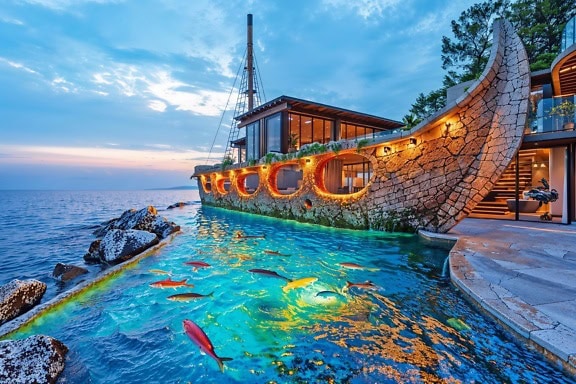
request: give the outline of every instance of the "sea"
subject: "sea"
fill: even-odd
[[[86,265],[83,259],[92,241],[96,240],[93,232],[108,220],[119,217],[126,210],[154,206],[161,215],[169,219],[174,211],[167,209],[171,205],[179,202],[200,205],[198,189],[171,189],[169,190],[117,190],[111,191],[45,190],[0,190],[0,261],[0,284],[5,284],[15,279],[34,279],[47,283],[47,290],[42,302],[49,300],[70,287],[70,284],[63,284],[52,278],[53,270],[57,263],[77,265],[89,269],[89,274],[82,279],[90,279],[100,272],[103,267],[96,265]]]
[[[154,206],[160,215],[183,228],[170,242],[137,263],[45,313],[7,337],[17,339],[36,334],[46,334],[63,342],[69,349],[59,383],[485,383],[574,383],[560,368],[514,338],[507,330],[477,311],[446,278],[448,251],[411,234],[345,230],[202,206],[197,190],[151,190],[143,191],[0,191],[0,285],[15,279],[38,279],[49,286],[42,302],[53,299],[83,281],[92,279],[106,267],[85,264],[83,258],[102,223],[119,216],[126,210]],[[90,273],[64,284],[51,277],[55,265],[59,262],[87,267]],[[204,351],[183,325],[192,323],[204,333]],[[161,289],[158,282],[168,279],[181,282],[182,287]],[[180,208],[167,209],[172,204],[184,202]]]

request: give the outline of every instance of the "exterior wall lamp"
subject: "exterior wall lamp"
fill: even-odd
[[[387,146],[386,145],[383,149],[385,155],[390,154],[391,152],[391,148]]]
[[[451,126],[452,124],[448,121],[446,122],[445,123],[445,134],[448,134]]]
[[[312,160],[308,158],[307,160],[306,158],[306,163],[310,163],[311,161]]]
[[[417,139],[412,137],[413,138],[409,138],[409,144],[415,146],[417,143]]]

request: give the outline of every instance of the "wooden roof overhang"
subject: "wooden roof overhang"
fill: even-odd
[[[245,126],[263,117],[268,116],[280,111],[287,110],[309,115],[333,119],[337,119],[349,123],[367,126],[381,130],[394,130],[405,125],[401,122],[336,107],[287,96],[281,96],[277,98],[259,106],[248,112],[236,117],[239,122],[239,127]]]
[[[558,56],[554,61],[551,68],[552,82],[555,96],[567,96],[576,94],[576,44],[573,44]]]

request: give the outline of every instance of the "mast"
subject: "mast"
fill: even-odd
[[[247,91],[248,95],[248,111],[252,111],[254,107],[254,75],[253,52],[253,21],[252,14],[247,14],[247,60],[248,82],[248,87]]]

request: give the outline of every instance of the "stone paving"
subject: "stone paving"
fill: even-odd
[[[572,225],[466,218],[445,235],[425,233],[424,236],[458,240],[450,253],[450,269],[452,282],[502,324],[518,334],[552,360],[559,363],[572,374],[576,374],[576,225]]]

